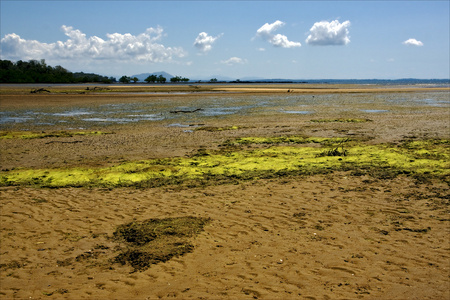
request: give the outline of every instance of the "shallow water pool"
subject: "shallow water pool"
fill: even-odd
[[[69,128],[103,126],[122,124],[146,122],[167,121],[173,124],[179,124],[194,123],[199,121],[204,122],[209,119],[224,118],[231,116],[243,116],[277,114],[284,115],[288,114],[293,116],[324,113],[333,114],[337,117],[344,114],[355,114],[392,113],[405,109],[417,113],[425,113],[431,109],[450,109],[450,98],[448,92],[416,92],[418,93],[328,94],[308,94],[246,95],[209,95],[205,94],[186,97],[144,97],[134,102],[103,104],[90,103],[85,105],[44,108],[22,109],[12,109],[0,111],[0,129],[6,129],[23,125],[23,130],[28,126],[53,125],[60,125],[62,129]]]

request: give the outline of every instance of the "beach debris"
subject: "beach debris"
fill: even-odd
[[[91,90],[92,91],[96,91],[96,90],[98,91],[111,90],[110,88],[96,87],[93,88],[87,87],[86,88],[87,91]]]
[[[190,110],[178,110],[170,111],[170,113],[193,113],[198,111],[202,111],[204,109],[200,108],[196,108],[198,109]]]
[[[347,156],[348,152],[348,151],[344,149],[344,145],[343,144],[348,141],[350,140],[348,139],[344,139],[346,140],[341,140],[337,145],[337,146],[330,149],[324,151],[318,154],[317,157],[330,156]],[[341,148],[341,150],[338,149]]]
[[[38,88],[40,89],[35,89],[30,92],[31,93],[40,93],[44,92],[51,93],[49,90],[42,88]]]

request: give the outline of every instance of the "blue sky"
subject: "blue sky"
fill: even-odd
[[[33,1],[1,0],[1,59],[17,60],[44,59],[51,65],[60,65],[72,71],[93,72],[110,76],[131,75],[148,72],[165,71],[171,74],[192,78],[205,78],[220,75],[235,79],[249,77],[305,79],[349,79],[450,78],[450,40],[449,1],[188,1]]]

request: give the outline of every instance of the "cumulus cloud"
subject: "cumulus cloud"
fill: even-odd
[[[257,30],[257,35],[267,39],[271,39],[273,36],[273,32],[285,25],[285,23],[281,21],[278,20],[271,24],[266,23],[261,27]]]
[[[201,32],[197,37],[195,40],[194,45],[198,50],[204,53],[205,53],[209,52],[212,48],[212,44],[219,38],[223,35],[221,34],[215,37],[211,36],[210,36],[205,32]]]
[[[256,36],[260,37],[265,40],[274,45],[272,46],[285,48],[300,47],[301,43],[297,42],[289,41],[285,35],[279,34],[274,34],[274,32],[286,24],[278,20],[271,24],[266,23],[257,30]]]
[[[81,60],[98,59],[120,61],[136,61],[159,62],[171,61],[173,57],[181,57],[185,56],[184,50],[179,47],[167,47],[157,42],[163,37],[163,30],[161,27],[153,28],[148,28],[145,32],[138,35],[114,33],[106,35],[106,40],[96,36],[87,37],[84,33],[70,26],[63,25],[61,29],[68,38],[66,41],[58,41],[54,43],[45,43],[34,40],[26,40],[14,33],[5,35],[1,40],[1,51],[2,57],[13,60],[18,59],[26,60],[43,58],[48,59],[79,59]]]
[[[231,65],[240,64],[244,64],[248,62],[246,61],[248,60],[237,57],[232,57],[227,60],[223,61],[220,62],[223,64]]]
[[[423,46],[423,43],[422,42],[417,40],[413,38],[411,38],[403,42],[404,45],[413,46]]]
[[[332,45],[345,45],[350,42],[349,33],[350,21],[346,21],[341,23],[337,19],[331,22],[325,21],[317,22],[310,28],[310,34],[307,38],[305,42],[311,45],[317,45],[321,46]]]

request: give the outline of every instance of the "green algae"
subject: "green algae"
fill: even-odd
[[[215,182],[269,178],[286,176],[320,174],[338,171],[350,171],[355,175],[365,174],[385,178],[404,174],[408,176],[422,175],[440,177],[450,175],[450,145],[448,140],[431,140],[407,142],[399,144],[382,144],[372,145],[358,141],[350,141],[346,139],[332,139],[308,137],[283,137],[265,138],[252,137],[234,140],[238,143],[265,143],[271,140],[271,144],[265,148],[242,149],[238,147],[215,150],[202,150],[193,156],[150,160],[132,161],[109,167],[101,168],[34,169],[17,169],[5,172],[0,177],[0,185],[35,185],[43,187],[79,187],[102,186],[108,187],[135,186],[147,187],[197,182],[204,184],[215,184]],[[323,155],[324,149],[341,147],[345,141],[345,155]],[[319,147],[311,145],[294,146],[298,143],[319,143]]]
[[[321,144],[329,144],[338,143],[346,140],[349,138],[332,138],[316,137],[294,136],[281,136],[277,137],[250,137],[238,138],[232,141],[228,141],[224,144],[229,145],[238,145],[261,144],[269,144],[273,145],[280,144],[308,144],[312,143]]]
[[[60,137],[69,137],[78,136],[93,135],[97,135],[112,134],[107,132],[95,131],[56,131],[45,133],[47,132],[16,131],[18,132],[12,131],[0,131],[0,139],[39,139],[53,137],[59,138]]]
[[[220,127],[208,126],[204,126],[202,127],[198,127],[194,130],[199,131],[207,131],[211,132],[220,131],[233,130],[237,130],[242,129],[247,127],[237,126],[230,126]]]
[[[120,249],[120,253],[112,260],[123,265],[127,264],[132,266],[135,271],[143,271],[149,268],[153,264],[167,261],[175,257],[184,255],[193,251],[194,247],[188,239],[195,236],[203,231],[205,226],[212,220],[208,218],[202,218],[190,216],[182,217],[158,219],[150,219],[139,222],[136,221],[118,226],[113,234],[113,239],[119,242],[125,246]]]

